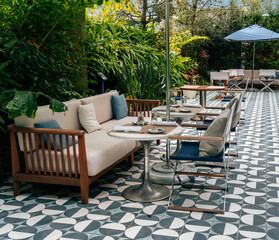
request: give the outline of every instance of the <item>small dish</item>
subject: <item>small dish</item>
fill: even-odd
[[[174,105],[169,106],[175,108],[177,108],[181,106],[177,104],[176,104]]]
[[[148,123],[148,121],[146,121],[142,123],[137,124],[139,123],[137,122],[132,122],[134,125],[141,126],[149,124]]]
[[[187,109],[183,108],[185,109],[180,109],[180,112],[187,113],[189,113],[193,110],[189,109]]]
[[[150,128],[152,129],[148,129],[148,132],[152,134],[157,134],[162,133],[166,130],[165,129],[157,128]]]

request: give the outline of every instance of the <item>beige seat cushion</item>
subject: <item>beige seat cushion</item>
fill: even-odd
[[[123,157],[135,148],[136,142],[132,140],[121,140],[120,138],[116,138],[108,136],[106,131],[96,131],[90,134],[85,134],[86,152],[88,167],[88,176],[94,176],[96,175]],[[73,175],[74,173],[74,158],[73,145],[69,150],[71,162],[71,167]],[[65,170],[68,174],[67,149],[64,149],[63,151],[65,166]],[[57,152],[59,172],[62,172],[61,152]],[[33,152],[34,166],[36,171],[38,168],[37,163],[37,159],[36,150]],[[39,149],[40,169],[43,169],[42,150]],[[28,159],[30,168],[31,171],[31,158],[30,153],[27,155]],[[46,165],[48,173],[50,169],[49,161],[46,161]],[[51,155],[52,159],[55,159],[54,151],[51,151]],[[78,157],[79,155],[78,146],[76,150],[77,154],[77,161],[79,161]],[[53,172],[56,172],[56,167],[53,163]],[[78,173],[79,171],[79,164],[78,166]]]
[[[203,136],[214,137],[223,137],[227,122],[230,115],[230,109],[226,109],[212,122],[206,131]],[[222,150],[224,146],[224,141],[216,141],[202,140],[201,142],[200,140],[199,151],[199,157],[215,157],[219,155]]]

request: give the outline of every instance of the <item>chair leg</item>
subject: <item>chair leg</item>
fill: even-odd
[[[224,164],[222,163],[206,163],[200,162],[202,163],[195,163],[195,166],[203,166],[207,167],[205,166],[211,167],[215,167],[224,168]],[[231,169],[235,169],[235,165],[230,165],[229,168]]]
[[[215,209],[199,208],[195,208],[179,206],[175,206],[171,204],[173,188],[174,184],[173,185],[172,183],[172,187],[168,205],[168,209],[171,210],[183,211],[194,212],[203,212],[219,214],[224,214],[225,210],[225,206],[224,204],[224,209]],[[222,175],[223,178],[225,176],[227,180],[227,175],[225,174],[214,174],[198,173],[186,172],[181,172],[175,171],[174,177],[173,179],[173,183],[176,175],[197,175],[199,174],[199,176],[210,175],[218,175],[218,176]],[[225,190],[226,193],[227,188],[227,184],[226,187],[206,186],[201,186],[200,185],[201,188],[206,189]],[[186,183],[186,187],[196,188],[199,187],[199,186],[195,185],[191,185],[187,184]],[[184,187],[185,186],[183,183],[182,187]],[[177,163],[176,166],[177,168]]]
[[[175,206],[171,205],[167,207],[169,208],[167,209],[172,210],[184,211],[195,212],[205,212],[219,214],[224,214],[224,210],[218,209],[212,209],[196,208],[191,208],[187,207]]]

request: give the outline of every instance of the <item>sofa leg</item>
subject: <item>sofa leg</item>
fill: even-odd
[[[14,196],[18,196],[20,193],[20,184],[21,186],[20,181],[13,181],[13,190]]]
[[[85,185],[82,185],[80,186],[81,192],[81,200],[82,204],[88,204],[89,196],[89,186],[88,184],[84,186]]]
[[[129,156],[128,160],[129,162],[129,166],[133,166],[134,162],[134,152]]]

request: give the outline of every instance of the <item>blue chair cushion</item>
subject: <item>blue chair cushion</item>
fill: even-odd
[[[222,102],[229,102],[235,97],[233,96],[225,96],[222,100]],[[246,98],[244,97],[243,96],[242,102],[245,102]]]
[[[199,142],[193,142],[183,141],[182,144],[181,148],[177,155],[175,156],[170,156],[170,159],[175,160],[186,160],[199,161],[218,162],[223,162],[223,157],[224,149],[221,151],[217,157],[199,157]]]
[[[183,98],[180,96],[174,96],[174,99],[177,100],[181,100]]]
[[[40,128],[57,129],[62,129],[60,125],[58,124],[56,120],[51,120],[49,121],[37,123],[34,124],[35,128]],[[61,150],[66,148],[66,136],[64,135],[62,135],[62,147],[60,146],[60,142],[59,135],[56,135],[56,141],[57,151],[61,151]],[[50,134],[50,146],[53,151],[54,149],[54,143],[53,136],[54,135]],[[43,136],[44,142],[44,144],[47,148],[47,134],[44,134]],[[72,146],[72,139],[69,135],[68,137],[69,141],[69,146]],[[40,138],[39,136],[39,147],[41,147],[41,143]],[[78,141],[75,141],[75,143],[78,143]]]
[[[205,119],[203,122],[203,124],[209,125],[213,122],[213,118],[212,120],[208,119]],[[197,130],[205,130],[208,128],[198,127]]]
[[[118,96],[116,95],[112,95],[111,98],[112,107],[114,115],[117,120],[121,119],[127,116],[128,112],[128,109],[125,97],[123,94]]]

